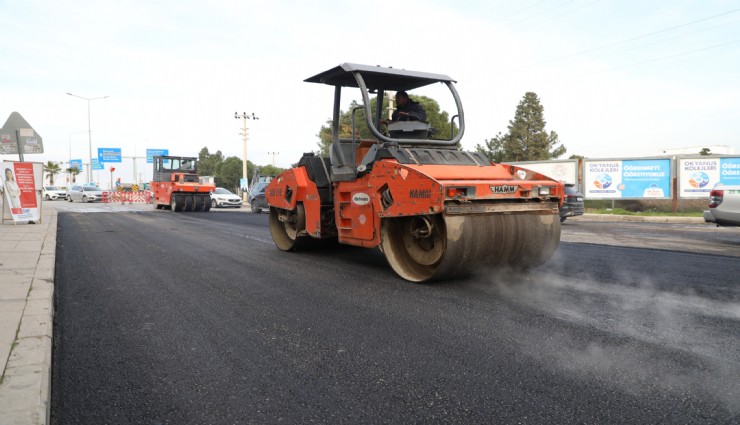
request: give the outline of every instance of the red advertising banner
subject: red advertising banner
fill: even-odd
[[[5,201],[14,221],[38,220],[40,215],[36,192],[36,179],[34,173],[34,164],[22,162],[4,162],[1,167],[2,171],[2,179],[5,196]]]

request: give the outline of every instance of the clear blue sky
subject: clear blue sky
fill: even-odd
[[[249,123],[248,160],[264,166],[274,160],[284,168],[297,161],[302,152],[316,150],[318,128],[330,117],[333,92],[328,86],[304,83],[303,79],[344,62],[374,64],[446,74],[454,77],[465,107],[467,131],[462,143],[468,149],[505,130],[525,92],[537,92],[545,109],[546,129],[557,133],[570,153],[594,158],[654,156],[662,149],[725,144],[740,155],[740,1],[645,1],[589,0],[341,2],[329,1],[156,1],[0,1],[4,37],[0,38],[0,121],[18,110],[44,138],[45,154],[26,157],[32,161],[65,161],[88,156],[87,102],[64,94],[70,92],[83,97],[110,96],[91,102],[92,147],[120,147],[124,156],[144,156],[146,148],[166,148],[174,155],[196,155],[203,146],[242,158],[241,121],[234,119],[234,111],[255,113],[261,120]],[[131,159],[119,165],[124,180],[133,180]],[[139,159],[137,172],[149,180],[149,166]],[[109,174],[100,172],[101,185],[107,185]]]

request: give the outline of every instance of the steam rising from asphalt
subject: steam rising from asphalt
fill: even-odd
[[[586,275],[567,276],[539,271],[523,274],[494,272],[485,276],[487,281],[476,285],[481,290],[494,292],[497,297],[532,309],[552,318],[602,332],[604,337],[593,341],[575,337],[573,332],[553,334],[544,330],[535,330],[519,339],[523,352],[536,358],[540,362],[580,376],[611,381],[631,394],[646,394],[656,389],[683,397],[689,395],[719,404],[734,414],[740,412],[740,302],[714,300],[689,293],[681,294],[656,289],[647,276],[620,275],[620,284],[600,282],[598,278]],[[556,256],[549,264],[559,261]]]

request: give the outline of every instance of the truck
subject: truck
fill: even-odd
[[[214,184],[200,182],[197,172],[197,158],[178,156],[153,156],[153,177],[149,187],[152,193],[152,203],[156,209],[169,209],[174,212],[188,212],[209,211],[211,207],[211,193],[215,188]]]
[[[272,179],[266,190],[271,236],[278,249],[284,251],[300,251],[323,239],[335,239],[341,244],[380,249],[394,272],[403,279],[419,283],[461,277],[485,268],[503,267],[517,269],[535,267],[546,263],[560,244],[559,206],[563,203],[564,185],[537,172],[517,166],[492,162],[482,153],[462,150],[460,143],[465,131],[465,118],[461,100],[452,78],[446,75],[377,66],[344,63],[304,80],[333,87],[334,97],[330,157],[321,157],[312,152],[303,155],[295,166]],[[437,136],[440,132],[425,121],[387,122],[384,98],[388,93],[412,90],[433,85],[447,87],[457,111],[445,125],[451,128],[449,136]],[[343,131],[340,106],[343,90],[358,90],[362,101],[352,110],[351,131]],[[371,137],[360,137],[355,120],[355,112],[363,118]]]

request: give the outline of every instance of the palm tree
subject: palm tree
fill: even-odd
[[[59,163],[54,162],[49,160],[46,165],[43,166],[44,171],[47,173],[49,180],[49,185],[54,185],[54,181],[56,174],[58,174],[62,171]]]
[[[70,185],[76,182],[76,176],[82,172],[75,166],[76,167],[71,167],[66,169],[65,171],[71,175],[71,178]]]

